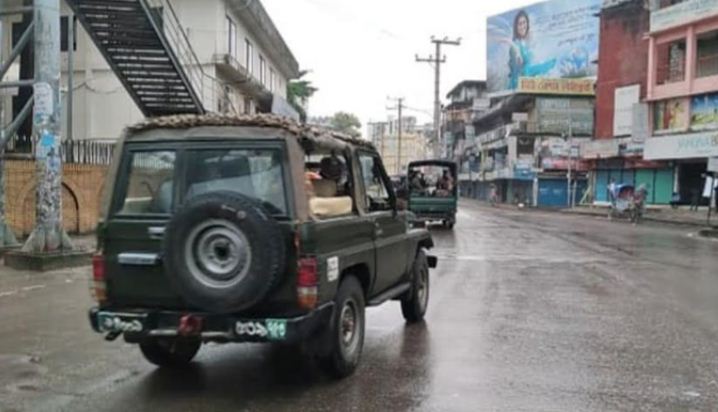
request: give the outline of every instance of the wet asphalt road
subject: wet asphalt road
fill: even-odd
[[[669,411],[718,410],[718,243],[689,237],[690,229],[610,223],[603,219],[545,213],[490,209],[464,203],[455,232],[435,231],[440,267],[433,272],[430,308],[426,325],[405,326],[397,302],[369,310],[363,364],[354,376],[340,382],[330,381],[297,356],[275,347],[251,345],[205,346],[191,369],[181,372],[162,372],[145,363],[137,349],[119,342],[107,343],[89,330],[84,313],[90,304],[86,269],[31,276],[0,268],[0,411],[347,411],[617,411],[662,410]]]

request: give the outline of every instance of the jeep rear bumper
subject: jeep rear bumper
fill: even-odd
[[[296,343],[310,337],[324,325],[328,325],[333,312],[334,302],[329,302],[303,316],[291,318],[245,318],[228,315],[218,315],[203,313],[190,313],[166,311],[127,310],[117,311],[94,308],[89,311],[89,318],[92,329],[98,333],[105,334],[109,341],[123,334],[127,342],[136,343],[149,338],[196,338],[206,342],[271,342]],[[182,329],[182,319],[190,316],[195,323],[199,319],[199,326],[192,330]]]

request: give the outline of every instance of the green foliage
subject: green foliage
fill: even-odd
[[[306,121],[306,113],[304,109],[304,105],[308,99],[314,95],[319,90],[312,85],[311,81],[302,79],[309,71],[301,71],[297,80],[290,81],[287,86],[287,100],[300,114],[302,121]]]
[[[336,112],[330,121],[330,127],[335,130],[358,138],[361,134],[360,130],[362,125],[359,119],[356,115],[350,113],[342,112]]]

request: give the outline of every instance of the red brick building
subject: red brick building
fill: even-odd
[[[596,87],[596,126],[595,135],[596,139],[605,139],[620,136],[614,132],[615,102],[616,89],[628,86],[640,85],[639,97],[642,101],[646,97],[649,43],[645,35],[650,29],[650,13],[644,6],[644,0],[623,1],[616,6],[604,8],[601,13],[600,24],[599,71]]]
[[[608,188],[611,181],[638,186],[645,185],[648,190],[648,202],[654,204],[668,204],[671,200],[674,182],[674,171],[666,162],[647,162],[643,160],[643,141],[648,136],[650,116],[646,99],[649,89],[648,84],[650,15],[649,2],[642,0],[614,0],[605,2],[600,14],[600,40],[598,73],[596,87],[595,140],[584,147],[583,156],[592,163],[592,182],[594,201],[605,202],[609,201]]]

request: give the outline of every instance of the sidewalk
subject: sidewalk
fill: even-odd
[[[674,209],[667,207],[650,207],[645,211],[644,220],[662,223],[691,226],[699,227],[703,228],[708,227],[707,218],[708,209],[704,207],[697,211],[691,211],[687,208]],[[608,207],[602,206],[596,206],[592,207],[582,206],[571,209],[564,209],[560,211],[564,213],[595,216],[608,216]],[[714,227],[718,226],[718,216],[714,213],[711,222]]]
[[[703,228],[707,228],[707,208],[702,206],[698,212],[690,211],[687,207],[681,208],[675,210],[669,207],[665,207],[649,206],[644,216],[644,220],[659,223],[689,226]],[[510,204],[497,204],[496,208],[530,211],[538,211],[570,214],[600,217],[608,217],[608,206],[581,206],[571,209],[533,208],[518,209],[516,205]],[[718,229],[718,214],[714,213],[711,221],[713,228]],[[465,200],[478,203],[488,207],[489,203],[469,198],[461,198]]]

